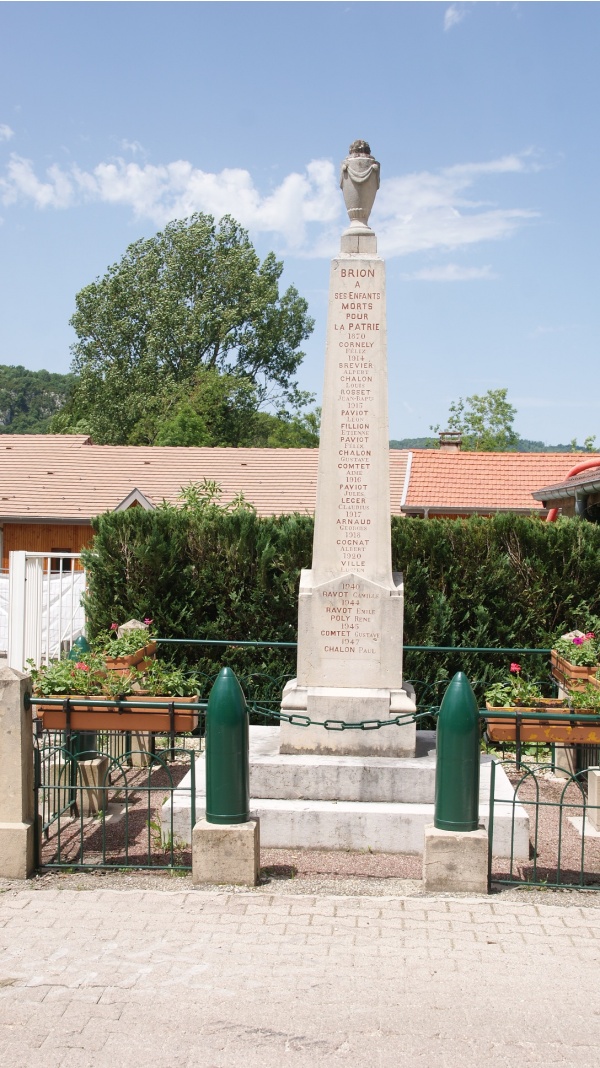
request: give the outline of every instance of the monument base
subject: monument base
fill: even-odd
[[[418,855],[424,853],[425,827],[434,821],[435,763],[435,732],[418,731],[415,758],[326,755],[281,755],[279,727],[250,726],[250,789],[252,817],[259,817],[262,848],[290,848],[356,850]],[[524,808],[514,801],[514,791],[500,763],[495,766],[494,856],[524,859],[529,856],[529,818]],[[197,757],[194,779],[190,770],[162,807],[161,820],[164,832],[185,843],[191,840],[192,786],[197,790],[194,809],[197,820],[203,820],[205,809],[205,752]],[[482,755],[479,816],[484,824],[488,824],[491,757]],[[394,733],[399,727],[382,728]]]
[[[306,716],[315,721],[340,720],[347,722],[381,721],[392,720],[399,715],[414,715],[416,708],[414,690],[409,683],[396,690],[379,688],[299,686],[294,678],[284,688],[281,709],[284,714]],[[412,720],[401,726],[393,725],[372,729],[327,730],[321,726],[297,726],[282,719],[280,729],[280,753],[285,754],[303,754],[307,753],[363,756],[414,757],[416,741],[416,722]]]

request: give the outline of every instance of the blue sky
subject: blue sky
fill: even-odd
[[[518,412],[516,428],[523,436],[553,443],[600,433],[600,392],[597,383],[599,325],[600,7],[599,3],[342,3],[0,3],[0,362],[67,371],[75,293],[120,258],[129,243],[195,211],[232,214],[248,228],[261,256],[273,248],[285,263],[284,282],[298,286],[317,322],[300,373],[301,386],[321,395],[329,259],[337,251],[345,216],[336,174],[351,140],[366,137],[382,166],[382,184],[371,220],[387,263],[391,437],[425,435],[431,423],[444,423],[452,399],[505,386]]]

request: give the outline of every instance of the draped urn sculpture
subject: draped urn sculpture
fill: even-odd
[[[371,154],[370,144],[363,140],[357,140],[350,145],[349,154],[341,164],[340,185],[350,220],[349,232],[370,230],[368,221],[380,183],[380,165]]]

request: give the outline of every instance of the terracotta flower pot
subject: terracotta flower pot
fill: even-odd
[[[94,699],[69,694],[69,699],[76,706],[71,708],[69,718],[69,725],[72,730],[96,730],[151,731],[167,733],[173,728],[176,733],[190,732],[198,726],[198,711],[186,709],[177,710],[178,705],[196,702],[198,697],[155,697],[138,694],[125,698],[125,702],[144,702],[144,707],[127,709],[100,707],[76,707],[77,701]],[[39,704],[35,707],[38,718],[42,719],[44,729],[62,730],[67,727],[65,710],[60,706]],[[172,726],[168,708],[156,708],[156,703],[173,702],[175,709]],[[66,696],[58,695],[62,701],[66,700]]]
[[[565,688],[574,691],[581,691],[585,689],[588,682],[593,679],[598,669],[598,665],[593,666],[575,665],[570,662],[558,654],[555,650],[551,650],[552,676]]]
[[[153,658],[156,652],[157,646],[157,642],[150,642],[133,653],[126,656],[114,657],[106,657],[105,662],[107,669],[118,674],[126,674],[133,667],[137,667],[142,671],[141,665],[144,661],[144,666],[148,666],[145,661]]]
[[[580,744],[600,744],[600,725],[587,726],[576,723],[572,726],[566,722],[554,723],[547,720],[528,719],[521,721],[519,734],[522,744],[526,742]],[[486,720],[486,732],[489,740],[496,742],[508,741],[512,742],[516,741],[516,723],[514,719],[494,719]],[[566,703],[555,699],[543,699],[534,706],[526,706],[495,707],[486,702],[488,712],[501,713],[531,712],[564,708],[567,709]],[[570,714],[576,720],[586,715],[598,715],[595,709],[578,709]]]

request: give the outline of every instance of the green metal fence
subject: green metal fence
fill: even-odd
[[[581,772],[573,773],[554,764],[523,763],[518,768],[515,761],[500,761],[515,791],[512,799],[498,797],[496,789],[496,763],[492,763],[489,815],[489,885],[548,888],[600,890],[600,829],[600,808],[589,804],[585,782]],[[494,837],[500,812],[508,815],[510,822],[510,855],[503,859],[494,855]],[[524,813],[529,822],[529,857],[519,857],[515,848],[517,825]]]
[[[37,861],[38,867],[82,870],[104,868],[150,868],[154,870],[187,870],[191,868],[190,833],[195,823],[196,781],[196,760],[202,748],[202,738],[154,732],[141,735],[117,731],[97,731],[91,749],[88,736],[82,746],[79,732],[38,729],[34,737],[34,782],[40,830]],[[177,811],[173,803],[165,808],[164,803],[174,797],[176,791],[189,802],[181,806],[189,821],[182,834],[176,825]],[[189,787],[181,787],[181,781],[189,772]]]
[[[100,762],[95,779],[90,780],[83,756],[90,742],[68,726],[63,732],[38,729],[35,741],[35,786],[40,820],[39,865],[51,868],[142,868],[184,870],[191,868],[191,851],[178,836],[175,797],[183,777],[190,773],[189,827],[184,828],[187,843],[195,820],[195,761],[203,744],[203,715],[215,675],[205,671],[198,701],[177,706],[198,712],[201,725],[191,734],[149,732],[147,742],[141,749],[130,731],[96,731],[92,759]],[[520,744],[517,725],[528,718],[524,713],[515,717],[517,733],[514,757],[502,760],[514,776],[524,775],[528,786],[518,788],[526,793],[538,775],[543,800],[525,799],[532,812],[532,849],[536,850],[538,813],[556,807],[564,814],[570,809],[571,797],[558,801],[548,791],[540,767],[554,768],[553,753],[547,747]],[[247,698],[252,723],[278,723],[282,689],[292,673],[272,674],[259,668],[238,675]],[[416,716],[354,724],[335,719],[320,723],[326,730],[389,729],[416,717],[418,727],[433,728],[448,679],[444,676],[431,681],[414,679],[418,706]],[[539,669],[539,680],[549,687],[553,685],[547,662],[550,649],[405,646],[405,651],[431,656],[449,654],[459,662],[462,653],[480,654],[483,662],[504,658],[498,672],[506,672],[506,658],[531,656],[534,664],[547,663]],[[594,886],[594,872],[586,869],[590,855],[594,859],[596,846],[584,823],[585,845],[580,866],[565,884],[563,837],[555,838],[555,860],[545,854],[534,867],[533,886],[557,873],[554,885]],[[216,647],[221,650],[242,648],[248,652],[272,649],[295,650],[294,642],[159,639],[166,646]],[[531,881],[531,872],[512,862],[506,871],[490,867],[491,876],[512,885]],[[94,700],[77,702],[78,709],[90,705],[130,711],[135,703]],[[470,679],[480,702],[491,673],[482,671],[481,678]],[[569,778],[585,792],[585,769],[580,769]],[[494,806],[506,804],[492,795],[490,822],[493,840]],[[488,750],[505,759],[510,747],[490,746]],[[588,747],[586,759],[597,765],[598,750]],[[568,713],[546,715],[549,720],[574,720]],[[291,716],[293,723],[309,726],[309,717]],[[571,857],[573,824],[567,828]],[[33,705],[51,703],[50,699],[32,699]],[[479,714],[482,721],[491,714],[482,710]],[[560,829],[562,817],[550,825]],[[64,698],[53,703],[65,707]],[[173,708],[167,698],[163,706]]]

